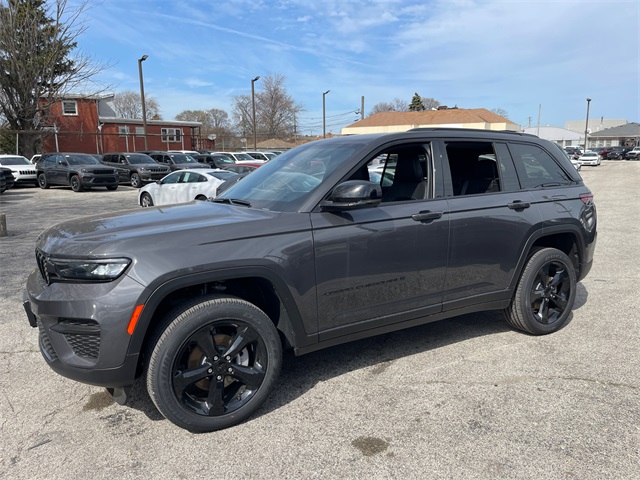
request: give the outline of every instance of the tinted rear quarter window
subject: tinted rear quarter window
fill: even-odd
[[[510,143],[508,147],[513,158],[522,188],[534,188],[548,186],[568,185],[574,182],[569,175],[551,155],[538,145],[515,143]]]

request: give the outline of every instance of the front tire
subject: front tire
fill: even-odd
[[[48,189],[49,187],[50,186],[44,173],[40,173],[37,177],[38,184],[40,188],[44,189]]]
[[[154,205],[151,195],[146,192],[145,192],[141,194],[140,204],[141,206],[147,208],[145,207],[150,207]]]
[[[74,192],[80,192],[84,189],[83,188],[80,178],[78,175],[72,175],[69,182],[71,187]]]
[[[137,188],[141,188],[142,186],[142,181],[138,173],[132,173],[130,177],[130,183],[132,187]]]
[[[175,316],[170,314],[167,328],[160,335],[151,354],[147,372],[147,387],[150,396],[158,409],[168,420],[181,427],[194,432],[209,432],[233,426],[243,421],[262,405],[272,390],[280,371],[282,360],[282,347],[278,333],[273,323],[267,315],[251,303],[235,297],[216,296],[210,297],[176,312]]]
[[[510,306],[504,311],[506,320],[513,328],[535,335],[540,335],[552,333],[560,329],[568,322],[575,299],[577,283],[575,269],[569,257],[559,250],[552,248],[545,248],[535,252],[528,261],[523,271]]]

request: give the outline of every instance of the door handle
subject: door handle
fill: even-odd
[[[424,211],[425,212],[420,212],[416,214],[413,214],[411,218],[415,221],[422,222],[428,222],[437,219],[441,218],[443,214],[442,212],[438,212]]]
[[[516,210],[522,210],[530,207],[530,203],[528,202],[523,202],[519,200],[517,200],[507,205],[509,209]]]

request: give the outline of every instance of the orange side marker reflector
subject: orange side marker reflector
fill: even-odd
[[[136,306],[130,320],[128,325],[127,332],[130,336],[131,335],[133,334],[138,321],[144,307],[144,303],[140,305]]]

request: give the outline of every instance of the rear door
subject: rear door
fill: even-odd
[[[500,300],[510,297],[508,289],[521,255],[529,238],[540,227],[541,217],[530,193],[520,187],[513,162],[505,143],[480,140],[443,139],[438,145],[443,160],[450,222],[449,257],[443,299],[445,311],[467,305]]]

